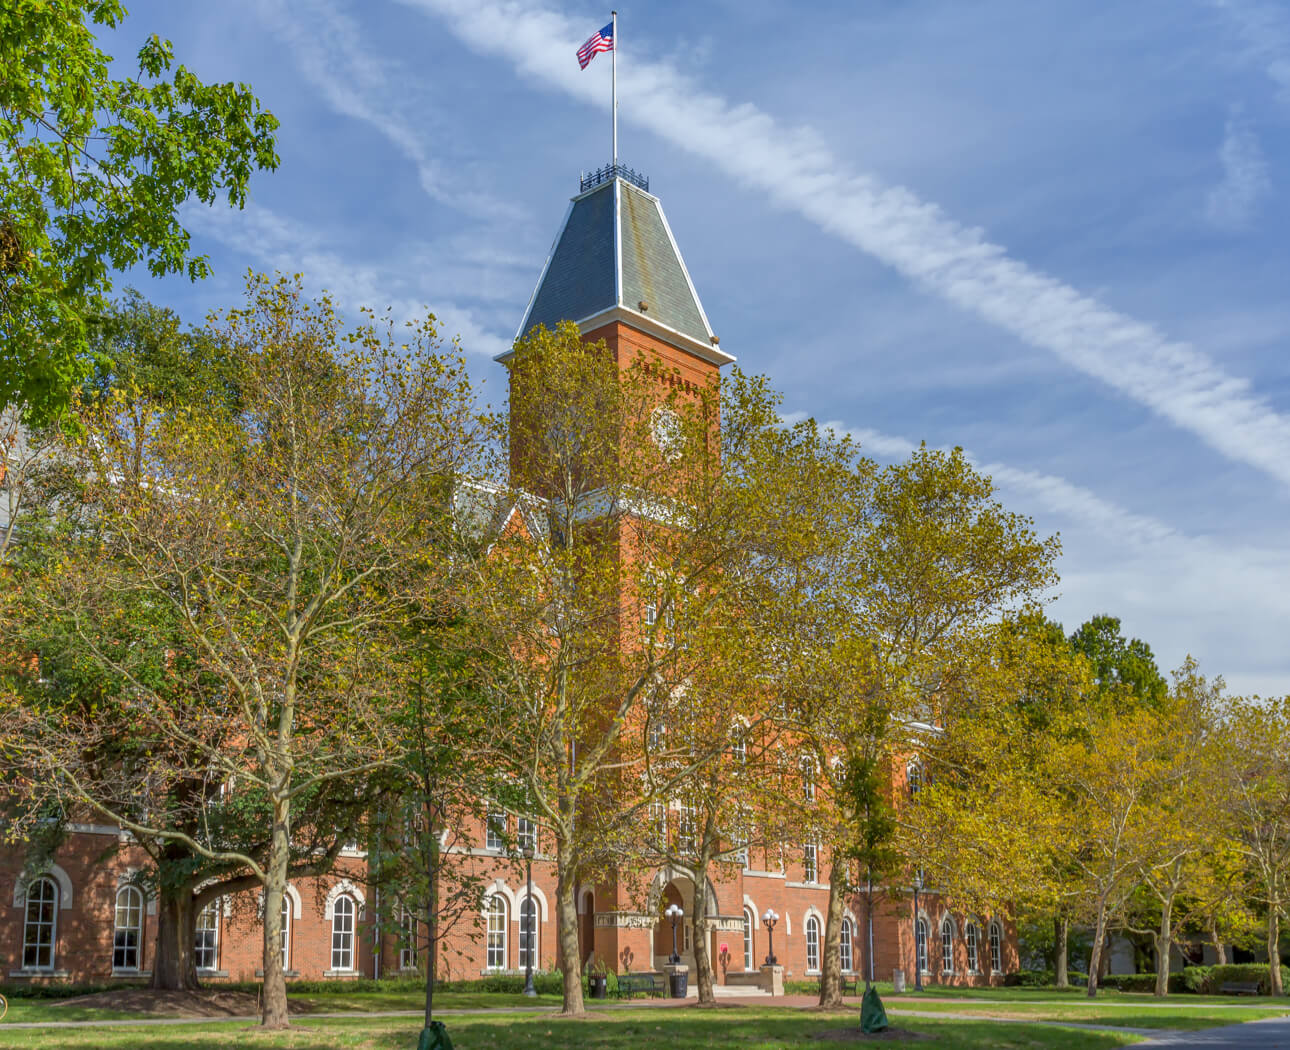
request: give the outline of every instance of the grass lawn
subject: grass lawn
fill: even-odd
[[[893,997],[883,1001],[895,1023],[903,1011],[992,1017],[1060,1021],[1142,1028],[1198,1029],[1290,1014],[1290,1003],[1279,1006],[1236,1008],[1213,1005],[1170,1002],[1167,1007],[1156,1007],[1149,1003],[1095,1001],[1087,1005],[1059,1001],[1055,1003],[999,1003],[947,1002],[903,997]]]
[[[456,1050],[528,1050],[575,1047],[579,1050],[640,1050],[643,1046],[677,1050],[777,1050],[854,1045],[811,1038],[824,1031],[858,1026],[858,1009],[829,1013],[746,1006],[724,1006],[713,1009],[644,1009],[600,1012],[581,1022],[540,1015],[463,1016],[445,1019]],[[286,1033],[265,1033],[238,1022],[208,1022],[201,1025],[4,1031],[3,1045],[38,1050],[215,1050],[227,1047],[261,1047],[281,1050],[413,1050],[420,1026],[414,1019],[353,1018],[303,1021]],[[920,1032],[928,1037],[909,1045],[930,1050],[1099,1050],[1135,1043],[1132,1035],[974,1021],[893,1020],[894,1025]]]
[[[397,1010],[419,1010],[423,1008],[423,993],[415,990],[348,992],[341,987],[326,994],[289,995],[290,1002],[305,1004],[314,1012],[367,1012]],[[53,999],[10,998],[8,1014],[0,1026],[13,1022],[48,1022],[127,1018],[141,1016],[133,1013],[88,1007]],[[435,1009],[471,1009],[559,1007],[561,997],[553,995],[530,998],[517,994],[471,992],[440,992],[435,995]]]

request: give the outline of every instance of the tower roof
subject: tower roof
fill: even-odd
[[[552,328],[561,320],[573,321],[585,332],[618,319],[719,366],[735,360],[719,348],[657,197],[632,181],[634,174],[615,166],[583,179],[584,191],[573,197],[517,332],[517,339],[539,324]]]

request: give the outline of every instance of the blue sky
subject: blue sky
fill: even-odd
[[[1172,668],[1189,652],[1238,692],[1290,693],[1290,550],[1284,538],[1290,495],[1290,299],[1286,296],[1290,195],[1290,5],[1272,0],[1136,0],[1131,4],[1019,0],[854,0],[801,6],[757,0],[623,4],[619,24],[620,160],[650,174],[720,342],[749,371],[769,373],[790,414],[809,414],[854,431],[880,460],[901,455],[914,442],[964,447],[995,479],[1005,502],[1063,538],[1062,581],[1049,611],[1070,629],[1097,612],[1116,614]],[[573,54],[609,10],[566,0],[224,0],[220,3],[137,2],[107,49],[127,60],[149,32],[171,38],[181,59],[204,78],[247,81],[281,120],[279,172],[256,178],[247,210],[186,213],[217,274],[200,285],[132,279],[189,321],[237,301],[246,268],[296,270],[351,309],[366,304],[412,316],[428,305],[498,399],[503,375],[490,358],[511,340],[580,172],[609,161],[609,55],[580,72]]]

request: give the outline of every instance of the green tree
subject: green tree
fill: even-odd
[[[1165,700],[1169,685],[1160,673],[1150,646],[1139,639],[1124,639],[1119,618],[1103,614],[1094,617],[1082,625],[1069,637],[1073,649],[1089,660],[1095,682],[1102,697],[1118,703],[1133,702],[1157,705]]]
[[[95,744],[102,730],[90,711],[56,719],[25,706],[12,712],[21,764],[70,808],[88,807],[136,834],[179,843],[211,861],[240,865],[264,888],[264,1022],[269,1028],[288,1024],[280,940],[281,905],[291,865],[293,832],[320,794],[398,764],[405,738],[390,716],[403,685],[398,676],[403,622],[446,600],[451,539],[442,533],[446,517],[425,512],[448,501],[454,476],[473,462],[477,421],[462,361],[440,351],[431,321],[399,333],[368,322],[345,334],[329,302],[309,303],[289,280],[250,279],[247,309],[230,311],[218,337],[244,357],[242,407],[236,414],[186,404],[147,415],[139,475],[130,472],[137,441],[129,414],[114,411],[114,402],[89,407],[61,454],[87,483],[85,508],[101,527],[30,584],[30,601],[76,624],[70,638],[80,656],[119,678],[140,730],[163,742],[134,773],[159,787],[205,777],[263,795],[268,843],[261,856],[214,836],[161,823],[169,812],[127,813],[94,790]],[[158,687],[157,647],[112,649],[99,645],[91,625],[109,618],[128,601],[167,616],[181,631],[179,654],[192,655],[212,684],[195,695]]]
[[[209,274],[207,259],[194,251],[178,215],[186,201],[243,206],[252,170],[276,168],[275,118],[262,108],[246,84],[205,84],[183,65],[173,67],[172,45],[152,35],[138,52],[138,77],[122,80],[110,76],[110,60],[96,40],[95,27],[118,28],[127,12],[119,0],[11,0],[0,6],[0,231],[0,406],[22,404],[32,420],[47,421],[61,410],[89,368],[93,324],[111,284],[111,274],[143,263],[154,276],[182,272],[195,281]]]

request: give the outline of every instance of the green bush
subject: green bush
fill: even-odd
[[[1211,994],[1221,994],[1222,985],[1229,982],[1240,983],[1259,981],[1259,993],[1265,995],[1270,994],[1269,983],[1269,968],[1268,964],[1252,963],[1250,964],[1239,964],[1217,965],[1210,968],[1205,990]],[[1290,989],[1290,969],[1283,964],[1280,968],[1283,989]]]
[[[1152,973],[1118,974],[1109,974],[1099,982],[1100,986],[1125,992],[1142,993],[1151,993],[1155,991],[1156,975]]]
[[[1011,987],[1044,987],[1053,985],[1055,978],[1054,970],[1039,970],[1023,969],[1006,974],[1004,978],[1004,985]]]
[[[1169,992],[1174,993],[1203,993],[1208,986],[1213,967],[1201,965],[1186,966],[1181,972],[1171,973],[1169,980]]]

